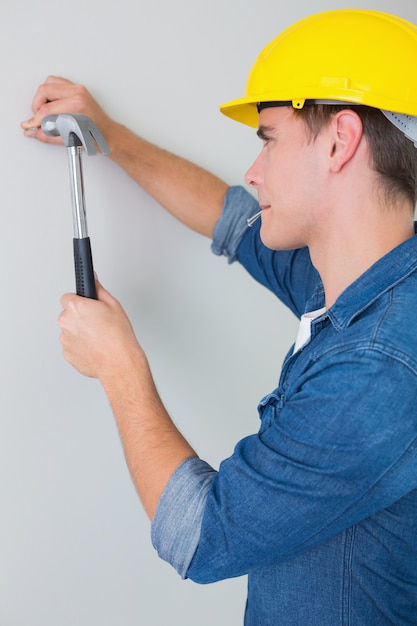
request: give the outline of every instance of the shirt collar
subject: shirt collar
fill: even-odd
[[[327,315],[334,327],[338,330],[345,328],[363,311],[384,293],[402,281],[417,269],[417,236],[413,236],[392,250],[373,265],[363,274],[342,292],[332,307],[327,311]],[[308,301],[306,310],[312,310],[324,306],[325,299],[323,287],[321,284],[318,289]]]

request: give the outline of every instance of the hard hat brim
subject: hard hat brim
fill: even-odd
[[[290,101],[295,102],[309,100],[331,100],[377,108],[413,116],[417,116],[417,82],[412,62],[417,54],[417,27],[403,19],[383,12],[353,9],[328,11],[304,18],[284,31],[264,48],[258,56],[249,75],[243,97],[221,105],[220,110],[223,114],[235,120],[256,128],[258,124],[257,103],[270,101]]]

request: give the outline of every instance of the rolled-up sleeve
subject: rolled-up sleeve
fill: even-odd
[[[208,492],[216,471],[204,461],[198,458],[190,457],[183,462],[172,475],[160,499],[152,524],[151,532],[152,542],[159,556],[173,566],[180,575],[184,578],[199,541],[201,524]]]
[[[227,257],[230,264],[235,261],[237,249],[242,238],[248,228],[247,219],[259,211],[259,205],[255,198],[241,186],[234,186],[229,188],[225,195],[222,213],[215,227],[211,249],[214,254]]]

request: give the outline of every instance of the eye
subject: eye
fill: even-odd
[[[269,145],[274,139],[274,133],[270,132],[270,129],[262,126],[258,129],[257,134],[258,138],[262,141],[263,148]]]
[[[266,148],[271,143],[272,139],[270,136],[266,135],[265,135],[260,136],[260,137],[262,144],[262,148]]]
[[[258,139],[259,138],[262,142],[264,146],[265,145],[269,142],[271,138],[269,134],[266,131],[266,129],[261,127],[257,132]]]

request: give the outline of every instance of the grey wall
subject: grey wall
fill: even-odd
[[[249,68],[262,47],[288,24],[315,11],[359,6],[394,12],[417,23],[416,0],[335,0],[278,2],[270,0],[177,0],[103,2],[96,0],[51,1],[3,0],[0,19],[1,107],[1,253],[0,361],[1,385],[0,452],[0,626],[136,626],[242,624],[246,580],[240,579],[203,587],[181,581],[170,567],[158,559],[149,542],[149,524],[128,477],[113,418],[98,382],[78,376],[61,358],[57,324],[60,294],[74,290],[72,258],[72,224],[65,150],[24,138],[18,124],[29,117],[34,90],[50,73],[86,84],[110,114],[150,139],[205,166],[232,183],[239,183],[259,148],[254,132],[219,115],[218,104],[241,94]],[[122,301],[150,358],[157,384],[172,416],[203,457],[217,467],[239,438],[257,429],[257,401],[275,385],[283,357],[296,332],[297,321],[238,268],[210,254],[210,242],[175,223],[119,169],[104,157],[84,158],[88,220],[96,269],[103,284]]]

